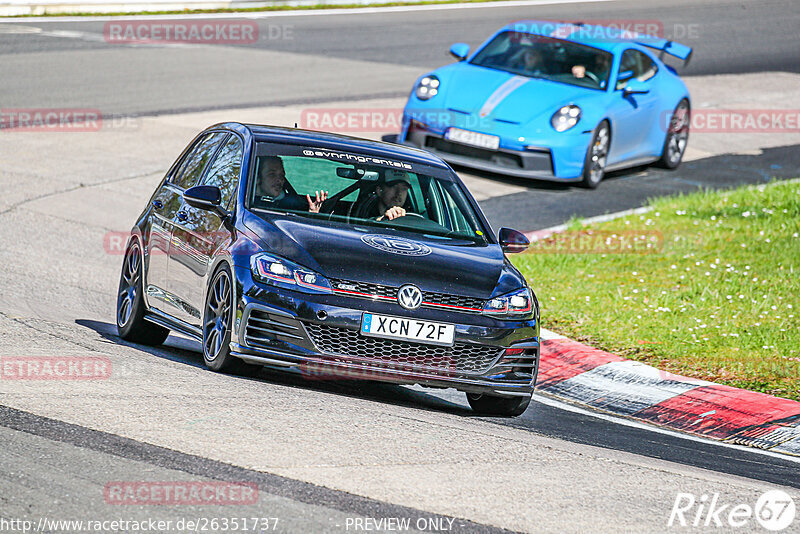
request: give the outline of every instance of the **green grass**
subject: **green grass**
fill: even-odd
[[[439,4],[479,3],[497,2],[506,0],[423,0],[419,1],[397,1],[384,3],[344,4],[321,4],[295,6],[287,5],[278,5],[250,8],[189,9],[181,10],[114,12],[79,12],[12,15],[8,17],[18,18],[39,17],[45,16],[50,17],[101,16],[125,16],[172,15],[230,13],[242,12],[242,13],[274,11],[316,10],[321,9],[342,9],[409,6]]]
[[[591,345],[675,373],[775,395],[800,400],[800,181],[791,181],[720,192],[705,192],[651,201],[652,211],[574,230],[568,231],[567,236],[538,243],[529,253],[516,256],[515,262],[533,286],[542,305],[542,326]],[[546,253],[551,249],[564,250],[565,243],[602,245],[611,234],[627,237],[622,241],[640,253]],[[629,234],[664,237],[647,248],[644,241],[632,241]]]

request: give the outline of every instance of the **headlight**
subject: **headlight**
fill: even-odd
[[[566,105],[555,112],[551,119],[551,126],[559,132],[565,131],[576,125],[580,119],[581,115],[581,109],[575,105]]]
[[[484,315],[515,317],[524,317],[533,315],[535,306],[534,299],[528,287],[507,294],[490,299],[483,308]]]
[[[422,78],[418,83],[415,89],[415,94],[419,100],[427,100],[437,95],[439,91],[440,83],[439,79],[433,75],[429,75]]]
[[[284,259],[263,253],[259,253],[251,258],[251,270],[255,278],[260,281],[281,286],[293,286],[292,288],[300,291],[328,293],[332,292],[332,287],[327,279],[321,275]]]

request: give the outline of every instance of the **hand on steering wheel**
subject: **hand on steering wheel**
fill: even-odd
[[[417,213],[406,211],[404,208],[397,206],[390,208],[385,212],[385,214],[377,219],[378,221],[387,220],[392,220],[408,216],[412,216],[425,219],[426,218]]]
[[[376,220],[380,221],[385,219],[388,220],[393,220],[401,217],[406,216],[406,210],[399,206],[395,206],[386,210],[383,216],[380,217]]]

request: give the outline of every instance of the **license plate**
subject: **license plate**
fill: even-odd
[[[451,324],[424,321],[413,319],[364,313],[362,318],[361,333],[367,336],[414,341],[424,343],[442,345],[452,345],[454,341],[455,326]]]
[[[482,148],[495,149],[499,148],[499,136],[490,135],[456,128],[449,128],[444,137],[449,140]]]

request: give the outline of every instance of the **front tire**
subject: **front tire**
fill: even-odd
[[[607,159],[611,136],[609,123],[604,119],[597,127],[593,133],[592,138],[585,157],[581,186],[591,189],[595,189],[605,176],[605,171],[607,164]]]
[[[675,169],[680,165],[688,142],[691,112],[688,100],[683,99],[678,105],[671,116],[666,137],[662,150],[662,154],[658,162],[659,166],[669,169]]]
[[[169,335],[169,330],[144,319],[145,311],[143,296],[143,257],[138,239],[132,239],[126,251],[119,283],[116,313],[116,319],[118,334],[121,338],[131,342],[149,345],[161,345]]]
[[[518,397],[502,397],[483,394],[467,393],[467,399],[474,412],[481,415],[515,417],[523,414],[529,406],[532,396]]]
[[[204,362],[207,368],[213,371],[253,375],[260,371],[261,366],[248,364],[230,353],[231,328],[234,306],[233,293],[233,281],[230,270],[225,263],[216,272],[208,289],[204,308],[202,337]]]

